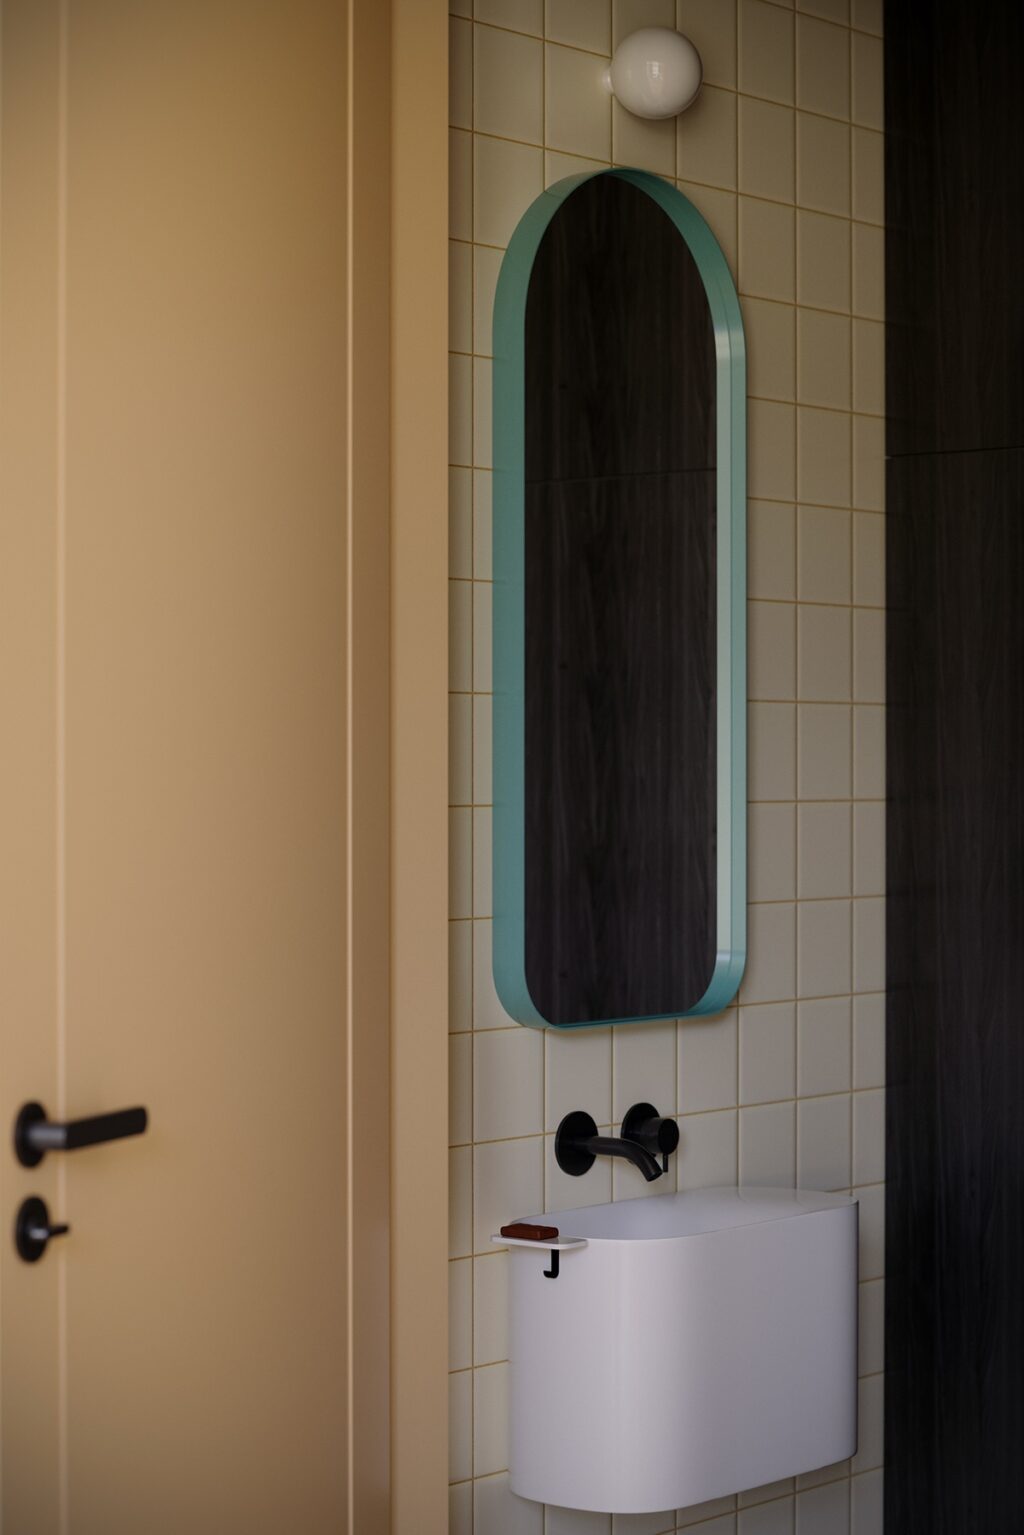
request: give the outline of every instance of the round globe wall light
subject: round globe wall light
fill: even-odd
[[[699,93],[703,76],[701,56],[693,43],[682,34],[664,26],[638,29],[620,43],[604,76],[607,87],[626,110],[641,118],[660,119],[676,116],[692,104]]]

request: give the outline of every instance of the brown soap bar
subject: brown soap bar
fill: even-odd
[[[552,1241],[557,1240],[559,1233],[557,1227],[522,1222],[518,1222],[500,1227],[500,1235],[505,1237],[536,1241]]]

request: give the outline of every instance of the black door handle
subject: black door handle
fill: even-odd
[[[14,1145],[18,1161],[25,1167],[37,1167],[47,1151],[69,1151],[143,1133],[147,1129],[148,1113],[144,1107],[136,1107],[64,1123],[50,1122],[42,1105],[31,1101],[22,1107],[15,1122]]]

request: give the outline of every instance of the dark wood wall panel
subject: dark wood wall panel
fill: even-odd
[[[1024,647],[1024,226],[1020,184],[1024,153],[1024,5],[1001,0],[975,5],[963,0],[887,0],[886,8],[888,705],[887,1116],[885,1527],[888,1535],[978,1535],[1024,1529]]]

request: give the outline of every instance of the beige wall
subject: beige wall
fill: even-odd
[[[697,1525],[708,1535],[881,1531],[884,975],[882,57],[880,0],[806,0],[797,6],[754,0],[652,0],[474,0],[460,0],[451,19],[450,506],[450,1306],[451,1530],[459,1535],[609,1535],[612,1521],[516,1501],[507,1490],[505,1254],[492,1250],[488,1235],[508,1215],[646,1192],[633,1168],[603,1165],[571,1185],[553,1165],[552,1134],[563,1112],[582,1106],[613,1128],[630,1102],[644,1097],[681,1121],[678,1187],[741,1181],[856,1190],[862,1205],[861,1437],[855,1462],[700,1509],[615,1521],[615,1535],[651,1535]],[[490,979],[490,316],[495,277],[516,219],[547,182],[614,162],[636,164],[676,180],[714,227],[738,281],[750,351],[750,960],[738,1004],[718,1019],[556,1036],[514,1026],[499,1008]],[[699,103],[675,123],[644,124],[612,105],[597,83],[613,40],[644,24],[679,25],[703,52],[707,82]]]

